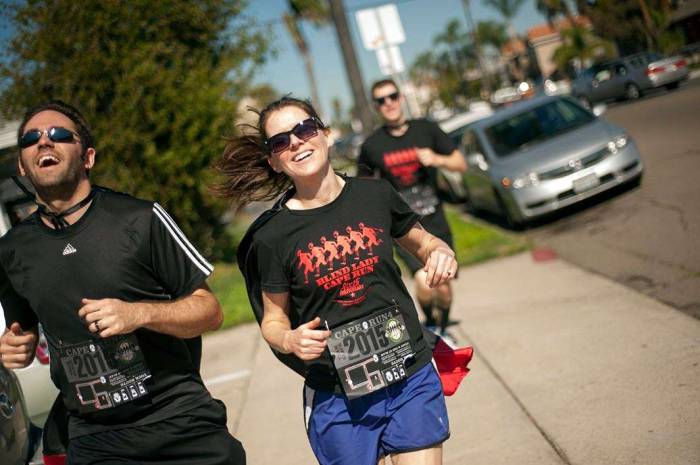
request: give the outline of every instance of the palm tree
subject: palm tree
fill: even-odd
[[[458,74],[462,76],[464,71],[463,56],[466,48],[470,48],[468,34],[462,30],[461,22],[453,18],[447,25],[444,31],[434,36],[433,43],[437,46],[443,44],[447,47],[450,60]]]
[[[515,31],[512,22],[518,11],[526,0],[484,0],[484,4],[499,12],[503,17],[506,22],[510,38],[515,38]]]
[[[572,27],[575,25],[573,15],[570,6],[566,0],[536,0],[535,5],[537,10],[544,15],[551,26],[554,26],[554,22],[557,17],[562,16],[566,17]]]
[[[283,15],[283,21],[299,52],[302,56],[310,86],[312,104],[318,112],[322,113],[318,92],[318,88],[314,73],[313,64],[313,60],[311,56],[309,46],[301,27],[302,21],[306,21],[318,26],[325,24],[329,21],[329,10],[326,2],[322,0],[288,0],[290,11]]]
[[[508,41],[508,37],[505,26],[501,23],[494,21],[479,21],[476,26],[477,32],[481,41],[484,45],[489,45],[498,50]]]
[[[562,37],[563,43],[553,54],[553,59],[556,64],[558,69],[564,71],[570,69],[570,65],[572,61],[577,60],[580,64],[594,60],[613,56],[614,52],[614,45],[610,42],[603,39],[595,35],[585,27],[581,26],[575,26],[562,30],[560,33]]]

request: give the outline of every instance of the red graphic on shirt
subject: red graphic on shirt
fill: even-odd
[[[320,267],[327,264],[323,247],[315,246],[312,242],[308,242],[308,249],[312,257],[315,273],[315,277],[320,276]]]
[[[297,256],[299,260],[297,267],[302,268],[303,266],[304,280],[305,284],[308,284],[308,274],[313,271],[314,268],[312,255],[310,253],[301,251],[302,250],[297,250]]]
[[[399,183],[405,186],[414,185],[417,181],[416,173],[422,166],[417,155],[417,149],[414,147],[383,153],[383,159],[385,167],[394,177],[398,179]]]
[[[344,306],[357,305],[366,299],[369,286],[362,282],[362,277],[374,272],[374,268],[380,261],[379,257],[374,255],[374,248],[384,242],[378,235],[384,232],[383,228],[370,227],[361,222],[356,227],[346,226],[344,235],[337,230],[332,231],[333,240],[329,239],[324,235],[319,238],[320,245],[309,242],[306,250],[297,250],[296,255],[298,260],[297,266],[304,274],[304,284],[309,284],[309,274],[314,273],[314,284],[329,292],[337,292],[336,302]]]

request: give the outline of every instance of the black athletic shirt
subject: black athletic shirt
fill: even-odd
[[[97,193],[87,211],[76,223],[61,231],[48,228],[35,213],[9,231],[0,241],[0,300],[8,326],[17,321],[26,329],[41,323],[48,340],[51,358],[51,376],[71,414],[70,437],[124,427],[152,423],[206,403],[210,398],[198,373],[200,339],[185,340],[140,328],[130,336],[101,339],[91,334],[78,314],[82,298],[117,298],[128,302],[145,301],[167,301],[189,295],[203,283],[213,268],[190,243],[164,209],[158,204],[97,187]],[[87,352],[94,354],[94,343],[114,343],[114,366],[125,367],[142,357],[140,366],[113,370],[106,377],[115,382],[124,382],[124,390],[108,395],[94,378],[95,372],[99,381],[105,361],[89,357],[79,360]],[[144,363],[151,376],[144,375]],[[139,382],[129,383],[134,376]]]
[[[338,197],[330,203],[318,208],[303,210],[292,210],[284,207],[254,234],[250,256],[256,258],[262,290],[272,293],[289,292],[290,319],[294,328],[319,316],[328,323],[331,328],[389,307],[397,303],[403,315],[416,352],[415,363],[406,369],[409,376],[430,361],[431,351],[426,345],[412,299],[404,285],[392,254],[392,239],[405,235],[419,218],[388,183],[382,180],[346,178],[346,182]],[[339,392],[338,378],[327,350],[321,358],[306,363],[306,384],[315,389]]]
[[[433,192],[437,193],[437,168],[423,166],[419,161],[417,154],[417,148],[429,148],[439,155],[450,155],[456,148],[452,140],[439,127],[436,123],[425,119],[408,120],[408,129],[402,136],[391,135],[386,126],[380,127],[366,139],[361,148],[357,164],[357,170],[358,176],[372,176],[376,171],[383,178],[388,180],[394,187],[399,192],[417,185],[431,186]],[[434,214],[427,215],[421,219],[421,224],[430,232],[442,238],[449,237],[449,228],[441,206],[439,203]]]

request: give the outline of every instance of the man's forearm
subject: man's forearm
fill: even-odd
[[[182,338],[189,338],[198,336],[207,331],[218,329],[223,321],[223,315],[219,304],[215,296],[209,292],[197,290],[193,294],[178,300],[166,302],[143,302],[133,303],[140,319],[139,326],[154,331]]]

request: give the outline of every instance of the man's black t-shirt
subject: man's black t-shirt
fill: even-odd
[[[346,178],[346,183],[338,197],[323,207],[305,210],[292,210],[284,207],[256,232],[253,238],[250,256],[255,258],[262,290],[271,293],[289,292],[289,315],[293,328],[310,321],[318,316],[332,328],[397,304],[405,321],[415,352],[415,363],[406,370],[409,376],[430,361],[431,353],[425,343],[413,302],[401,279],[399,269],[392,256],[392,239],[405,235],[419,218],[385,180]],[[338,378],[327,350],[320,358],[306,363],[306,384],[315,389],[339,391]]]
[[[421,223],[428,231],[444,239],[449,238],[449,228],[437,196],[437,168],[424,166],[418,161],[417,148],[429,148],[439,155],[450,155],[456,148],[451,139],[433,122],[424,119],[408,120],[408,129],[402,136],[392,136],[386,126],[377,129],[362,145],[357,165],[358,176],[372,176],[376,171],[383,178],[388,180],[406,199],[412,190],[414,195],[432,197],[435,203],[434,211],[423,216]],[[422,189],[416,192],[417,187]]]
[[[198,373],[200,339],[185,340],[140,328],[131,334],[103,339],[90,332],[78,313],[83,298],[95,299],[114,298],[129,302],[173,300],[190,294],[201,285],[212,271],[212,267],[189,242],[161,205],[96,187],[97,193],[87,211],[76,223],[61,231],[47,227],[36,213],[10,230],[0,241],[0,300],[8,326],[17,320],[25,330],[41,323],[49,344],[51,359],[51,374],[71,415],[70,437],[129,426],[152,423],[206,403],[210,398]]]

